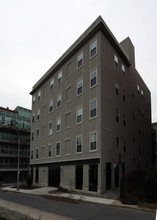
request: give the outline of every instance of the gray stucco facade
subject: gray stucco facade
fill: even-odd
[[[50,185],[59,185],[65,188],[100,194],[108,189],[118,187],[121,176],[130,170],[146,168],[151,162],[152,157],[151,146],[151,99],[149,90],[135,68],[134,49],[131,40],[127,38],[119,44],[101,17],[98,18],[65,53],[43,76],[33,87],[31,92],[32,98],[32,122],[31,153],[30,158],[33,176],[34,180],[34,184],[45,186]]]

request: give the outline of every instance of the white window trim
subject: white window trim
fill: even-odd
[[[54,108],[54,106],[53,108],[54,104],[53,98],[49,103],[49,113],[52,113]],[[52,111],[50,111],[50,107],[52,106]],[[52,105],[50,105],[51,103]]]
[[[35,160],[39,160],[39,148],[35,148]],[[36,154],[37,156],[36,152],[38,149],[38,158],[36,158]]]
[[[95,131],[89,132],[89,152],[97,152],[98,150],[98,135],[97,130]],[[90,139],[90,135],[93,134],[96,133],[96,149],[92,150],[90,148],[90,142],[91,144]]]
[[[81,78],[77,80],[76,87],[76,95],[79,96],[83,94],[83,78]],[[81,80],[82,82],[82,92],[78,94],[78,88],[81,88],[77,86],[79,85],[78,84]]]
[[[48,158],[52,158],[52,144],[48,144]],[[51,156],[49,156],[49,146],[51,146]]]
[[[57,79],[57,85],[59,85],[63,82],[62,81],[63,74],[62,69],[59,73],[58,71]],[[59,82],[58,83],[59,79],[61,79],[61,82]],[[61,77],[58,76],[62,75],[61,76]]]
[[[56,157],[60,157],[61,156],[61,142],[59,140],[57,143],[56,141],[55,152]],[[57,146],[58,142],[60,145],[60,154],[58,156],[57,153]]]
[[[83,152],[83,135],[81,134],[77,136],[76,137],[76,154],[82,154]],[[81,137],[82,141],[82,142],[81,145],[82,143],[81,148],[81,152],[77,152],[77,138],[78,138]]]
[[[62,116],[56,118],[56,133],[60,132],[61,130],[61,117]],[[57,130],[57,122],[60,118],[60,130]],[[58,125],[59,125],[59,124],[58,123]]]
[[[61,108],[62,105],[62,95],[60,92],[57,96],[57,104],[56,108],[58,109]],[[61,102],[61,105],[59,107],[58,105],[58,101],[59,101]],[[60,100],[58,100],[58,99],[59,95],[61,98]]]
[[[41,99],[41,91],[38,91],[37,99],[38,103]],[[40,96],[40,100],[39,98]],[[38,99],[39,99],[39,100],[38,101]]]
[[[53,77],[50,81],[50,92],[54,90],[54,79]],[[51,83],[53,80],[53,89],[51,89],[52,84]]]
[[[77,69],[80,69],[83,65],[83,51],[81,52],[77,55]],[[79,60],[80,62],[82,59],[82,65],[78,67]]]
[[[50,137],[53,133],[53,122],[51,120],[48,124],[48,134]],[[50,135],[50,131],[49,126],[51,122],[52,126],[52,133]]]
[[[77,107],[76,110],[76,125],[82,124],[83,122],[83,106],[81,105]],[[80,109],[82,109],[82,121],[81,122],[77,122],[77,116],[78,118],[77,111]]]
[[[114,68],[115,66],[116,70],[119,70],[119,60],[117,55],[115,53],[114,55]],[[115,63],[117,63],[117,66],[116,65]],[[118,66],[118,69],[117,67]]]
[[[89,119],[91,120],[97,118],[98,112],[98,107],[97,98],[95,98],[89,101]],[[94,101],[96,101],[96,116],[92,117],[91,116],[91,103]]]
[[[98,83],[98,79],[97,68],[94,68],[94,69],[90,71],[90,88],[91,88],[95,87]],[[96,85],[95,83],[92,87],[91,84],[91,74],[94,72],[96,71]]]
[[[90,42],[89,49],[89,55],[90,59],[91,59],[97,55],[98,44],[97,43],[98,42],[96,37],[95,39],[94,39]],[[92,47],[92,43],[93,45],[96,40],[96,43],[96,53],[92,56],[91,57],[91,52],[95,47],[93,49]]]
[[[39,130],[39,135],[40,137],[40,131],[38,127],[36,130],[36,140],[39,140],[39,137],[37,139],[37,130]]]

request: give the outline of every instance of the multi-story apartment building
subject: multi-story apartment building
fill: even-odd
[[[30,161],[33,172],[34,180],[34,184],[50,186],[57,185],[70,189],[88,192],[102,193],[106,190],[118,186],[121,175],[131,170],[138,169],[142,169],[148,166],[151,161],[151,99],[149,90],[135,68],[134,47],[130,39],[126,38],[123,42],[119,43],[100,16],[95,21],[43,76],[34,86],[30,94],[32,95],[32,115],[31,138],[31,150]]]
[[[24,181],[25,178],[29,171],[30,148],[30,137],[31,115],[31,110],[21,107],[17,106],[15,110],[11,110],[8,108],[4,108],[0,107],[0,182],[5,183],[12,183],[17,181],[17,172],[20,171],[19,175],[20,181]],[[19,162],[19,167],[18,165]]]

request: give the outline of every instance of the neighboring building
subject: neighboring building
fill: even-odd
[[[31,146],[30,161],[34,178],[34,184],[45,186],[50,186],[59,185],[66,188],[76,190],[82,190],[86,192],[94,192],[99,194],[109,189],[119,185],[120,177],[126,172],[137,169],[142,169],[150,165],[152,159],[151,136],[151,99],[149,90],[135,68],[134,47],[129,37],[119,44],[101,17],[98,17],[96,20],[45,74],[34,86],[30,94],[32,95],[32,115],[31,138]]]
[[[153,123],[152,124],[152,141],[153,155],[153,163],[156,163],[157,165],[157,122]]]
[[[20,144],[19,157],[20,181],[24,181],[29,170],[30,147],[30,137],[31,115],[31,110],[17,106],[15,110],[11,110],[8,108],[4,108],[0,107],[0,182],[7,183],[12,183],[17,181],[18,159],[18,143]],[[20,136],[20,142],[18,142],[19,138]]]

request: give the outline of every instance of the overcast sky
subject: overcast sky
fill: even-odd
[[[0,0],[0,89],[0,106],[14,109],[17,105],[22,106],[27,108],[31,108],[31,97],[29,94],[33,86],[39,79],[58,59],[91,24],[100,14],[116,38],[120,42],[125,38],[129,36],[134,44],[135,48],[136,68],[147,85],[151,92],[152,98],[152,122],[157,121],[157,72],[156,68],[157,62],[157,0],[80,0],[78,1],[70,0]]]

